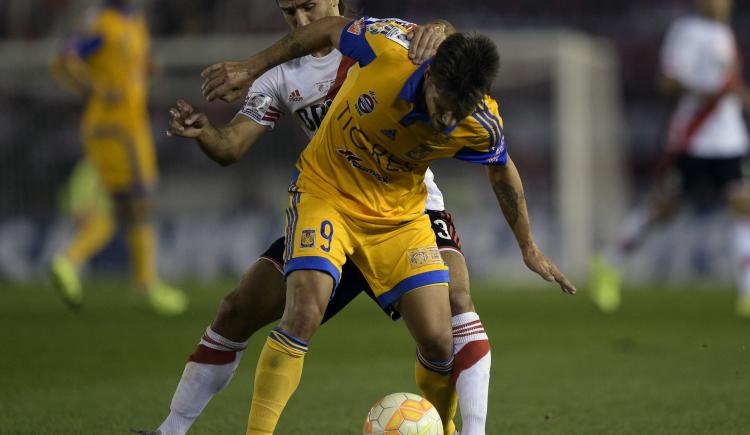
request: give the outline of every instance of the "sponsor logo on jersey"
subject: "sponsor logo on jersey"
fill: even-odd
[[[354,115],[348,100],[342,110],[335,114],[330,114],[335,118],[351,149],[356,149],[366,153],[370,159],[381,171],[390,172],[413,172],[416,166],[413,163],[398,156],[389,151],[388,148],[378,143],[374,137],[372,138],[354,122]]]
[[[434,264],[439,264],[443,263],[439,250],[436,246],[431,246],[427,247],[421,247],[413,249],[407,251],[407,256],[411,267],[415,269]]]
[[[368,93],[363,94],[359,97],[357,102],[356,109],[359,115],[362,116],[373,112],[376,104],[377,104],[377,100],[373,91],[369,91]]]
[[[422,160],[432,153],[433,148],[425,144],[420,144],[405,153],[410,158],[414,160]]]
[[[385,184],[389,184],[389,178],[380,174],[376,171],[363,165],[362,163],[362,159],[353,152],[349,150],[345,149],[337,149],[337,152],[342,156],[349,162],[351,166],[373,177],[380,182]]]
[[[398,130],[392,129],[382,129],[381,132],[382,134],[391,140],[395,140],[396,139],[397,131]]]
[[[305,229],[301,231],[300,244],[300,248],[310,248],[314,247],[315,243],[316,229]]]
[[[488,163],[495,163],[499,161],[504,152],[506,147],[504,135],[502,137],[501,135],[500,143],[495,146],[493,158],[492,157],[488,159]]]
[[[364,25],[364,17],[358,20],[354,21],[347,29],[347,32],[354,35],[361,35]]]
[[[299,102],[303,101],[303,98],[299,90],[300,89],[295,89],[294,91],[289,94],[288,101],[291,102]]]

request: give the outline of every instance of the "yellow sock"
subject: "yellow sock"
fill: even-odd
[[[415,364],[415,376],[417,385],[421,390],[424,397],[431,402],[438,412],[443,423],[444,431],[445,435],[453,435],[456,429],[453,420],[457,410],[458,396],[455,385],[452,379],[452,373],[453,361],[436,363],[426,360],[417,350],[417,360]]]
[[[115,227],[115,223],[113,218],[109,213],[95,212],[89,214],[83,218],[74,238],[72,242],[68,247],[64,255],[78,268],[87,261],[105,245],[110,241],[114,233]]]
[[[128,229],[127,235],[131,261],[135,277],[136,285],[142,288],[148,288],[155,284],[157,278],[155,249],[156,251],[156,237],[153,225],[149,222],[133,223]]]
[[[277,327],[271,332],[262,350],[256,369],[253,395],[250,410],[246,435],[268,435],[272,434],[288,401],[298,386],[301,378],[304,360],[308,347],[307,343],[290,336]]]

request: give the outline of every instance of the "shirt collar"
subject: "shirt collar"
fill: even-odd
[[[421,65],[406,81],[399,94],[399,98],[414,105],[412,110],[401,118],[400,123],[404,126],[408,126],[412,124],[416,121],[421,121],[428,125],[432,123],[422,98],[424,79],[424,73],[428,65],[431,64],[434,58],[430,58]],[[459,123],[456,124],[443,131],[442,134],[449,134],[457,127]]]

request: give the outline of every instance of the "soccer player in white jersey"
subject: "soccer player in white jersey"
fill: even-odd
[[[750,191],[743,169],[750,143],[746,126],[743,119],[743,109],[749,106],[750,98],[741,76],[741,62],[736,39],[729,24],[734,0],[695,0],[696,14],[678,19],[669,29],[661,51],[661,65],[660,89],[666,95],[680,95],[669,126],[667,147],[663,164],[671,166],[680,178],[679,187],[663,186],[652,203],[634,210],[626,217],[617,242],[592,262],[592,296],[597,306],[606,312],[616,311],[620,304],[621,275],[619,270],[624,259],[642,242],[650,228],[656,223],[671,217],[679,200],[689,200],[700,207],[719,199],[725,202],[733,212],[732,239],[738,274],[738,295],[736,311],[739,316],[750,319]]]
[[[272,128],[283,114],[291,114],[309,137],[313,136],[353,61],[334,50],[291,61],[271,70],[253,83],[248,92],[246,82],[228,80],[225,84],[232,84],[222,96],[225,101],[232,101],[242,94],[248,95],[243,108],[227,126],[217,129],[200,113],[182,100],[171,112],[191,127],[173,133],[195,138],[206,154],[224,166],[238,161],[261,135]],[[213,322],[206,330],[196,350],[190,357],[173,398],[169,414],[156,433],[166,435],[185,434],[213,396],[228,384],[239,363],[250,336],[261,327],[280,318],[284,308],[285,290],[282,272],[284,237],[274,242],[246,274],[237,288],[225,297]],[[432,172],[425,176],[428,193],[426,206],[443,258],[451,267],[451,296],[457,365],[462,369],[455,374],[465,434],[483,434],[486,416],[490,363],[489,343],[469,294],[468,272],[451,216],[444,208],[442,194],[433,181]],[[281,0],[277,3],[291,27],[296,28],[325,16],[344,14],[344,3]],[[363,276],[351,262],[347,262],[338,288],[327,309],[324,321],[332,317],[362,291],[373,296]],[[415,62],[420,62],[430,56],[445,36],[446,22],[437,21],[432,24],[416,28],[412,36],[412,55]],[[227,72],[232,63],[221,63],[208,70],[216,72]]]

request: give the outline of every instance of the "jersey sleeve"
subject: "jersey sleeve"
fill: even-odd
[[[98,52],[104,45],[107,27],[106,18],[99,8],[89,8],[83,15],[77,26],[76,36],[74,36],[66,49],[71,50],[81,59],[86,60]]]
[[[417,25],[397,18],[380,19],[369,17],[363,17],[348,24],[342,32],[340,39],[340,51],[345,55],[357,61],[361,67],[368,65],[379,55],[387,50],[400,47],[408,50],[410,43],[406,35]]]
[[[496,101],[486,96],[479,108],[464,121],[465,127],[456,132],[458,140],[465,144],[453,157],[457,159],[485,165],[505,165],[507,161],[507,148],[504,135],[502,118],[498,114]]]
[[[279,97],[279,69],[277,67],[268,71],[255,81],[249,89],[243,106],[239,113],[251,119],[259,124],[273,129],[276,123],[285,113],[285,109]]]

